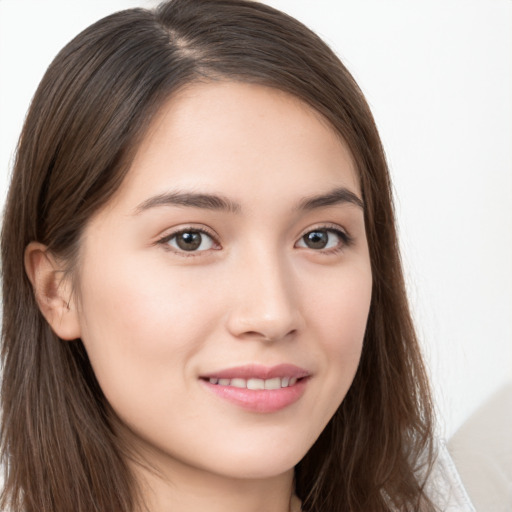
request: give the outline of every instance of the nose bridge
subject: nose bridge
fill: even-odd
[[[232,333],[237,336],[256,336],[266,340],[278,340],[298,330],[301,326],[301,317],[298,305],[292,268],[287,263],[285,256],[278,251],[268,246],[255,248],[239,260],[235,288],[235,293],[229,320],[229,327]]]

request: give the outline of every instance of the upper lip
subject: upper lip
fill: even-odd
[[[241,366],[228,368],[201,375],[202,378],[207,379],[213,378],[226,379],[242,378],[246,379],[255,378],[264,380],[279,377],[294,377],[298,379],[309,376],[310,372],[302,368],[292,364],[281,364],[273,366],[267,366],[255,364],[251,364]]]

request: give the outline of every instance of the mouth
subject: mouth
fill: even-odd
[[[297,382],[306,377],[299,378],[286,376],[288,377],[276,377],[267,379],[251,378],[250,379],[238,378],[229,379],[225,378],[217,378],[215,377],[207,379],[210,384],[221,386],[229,386],[242,389],[255,390],[275,390],[294,386]]]
[[[265,413],[277,412],[291,405],[300,399],[311,376],[307,370],[293,365],[284,364],[270,367],[251,365],[227,369],[201,376],[200,380],[206,388],[217,396],[235,405],[252,412]]]

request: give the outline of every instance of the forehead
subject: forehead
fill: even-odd
[[[293,193],[293,189],[308,189],[309,194],[322,193],[326,187],[345,186],[360,196],[359,182],[351,153],[339,135],[319,113],[298,98],[276,89],[254,84],[221,81],[189,85],[170,98],[163,106],[153,120],[138,149],[125,182],[121,188],[124,194],[134,196],[162,192],[162,188],[209,189],[233,196],[263,193],[270,194],[276,199],[283,199],[287,192]]]

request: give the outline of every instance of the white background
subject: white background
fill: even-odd
[[[486,398],[512,378],[512,0],[268,0],[270,4],[288,12],[315,30],[335,49],[360,84],[372,108],[386,148],[396,191],[402,250],[411,302],[436,394],[441,435],[449,437]],[[151,0],[55,1],[0,0],[0,196],[3,204],[15,145],[29,101],[49,62],[66,42],[93,21],[111,12],[136,5],[150,7],[157,3]]]

